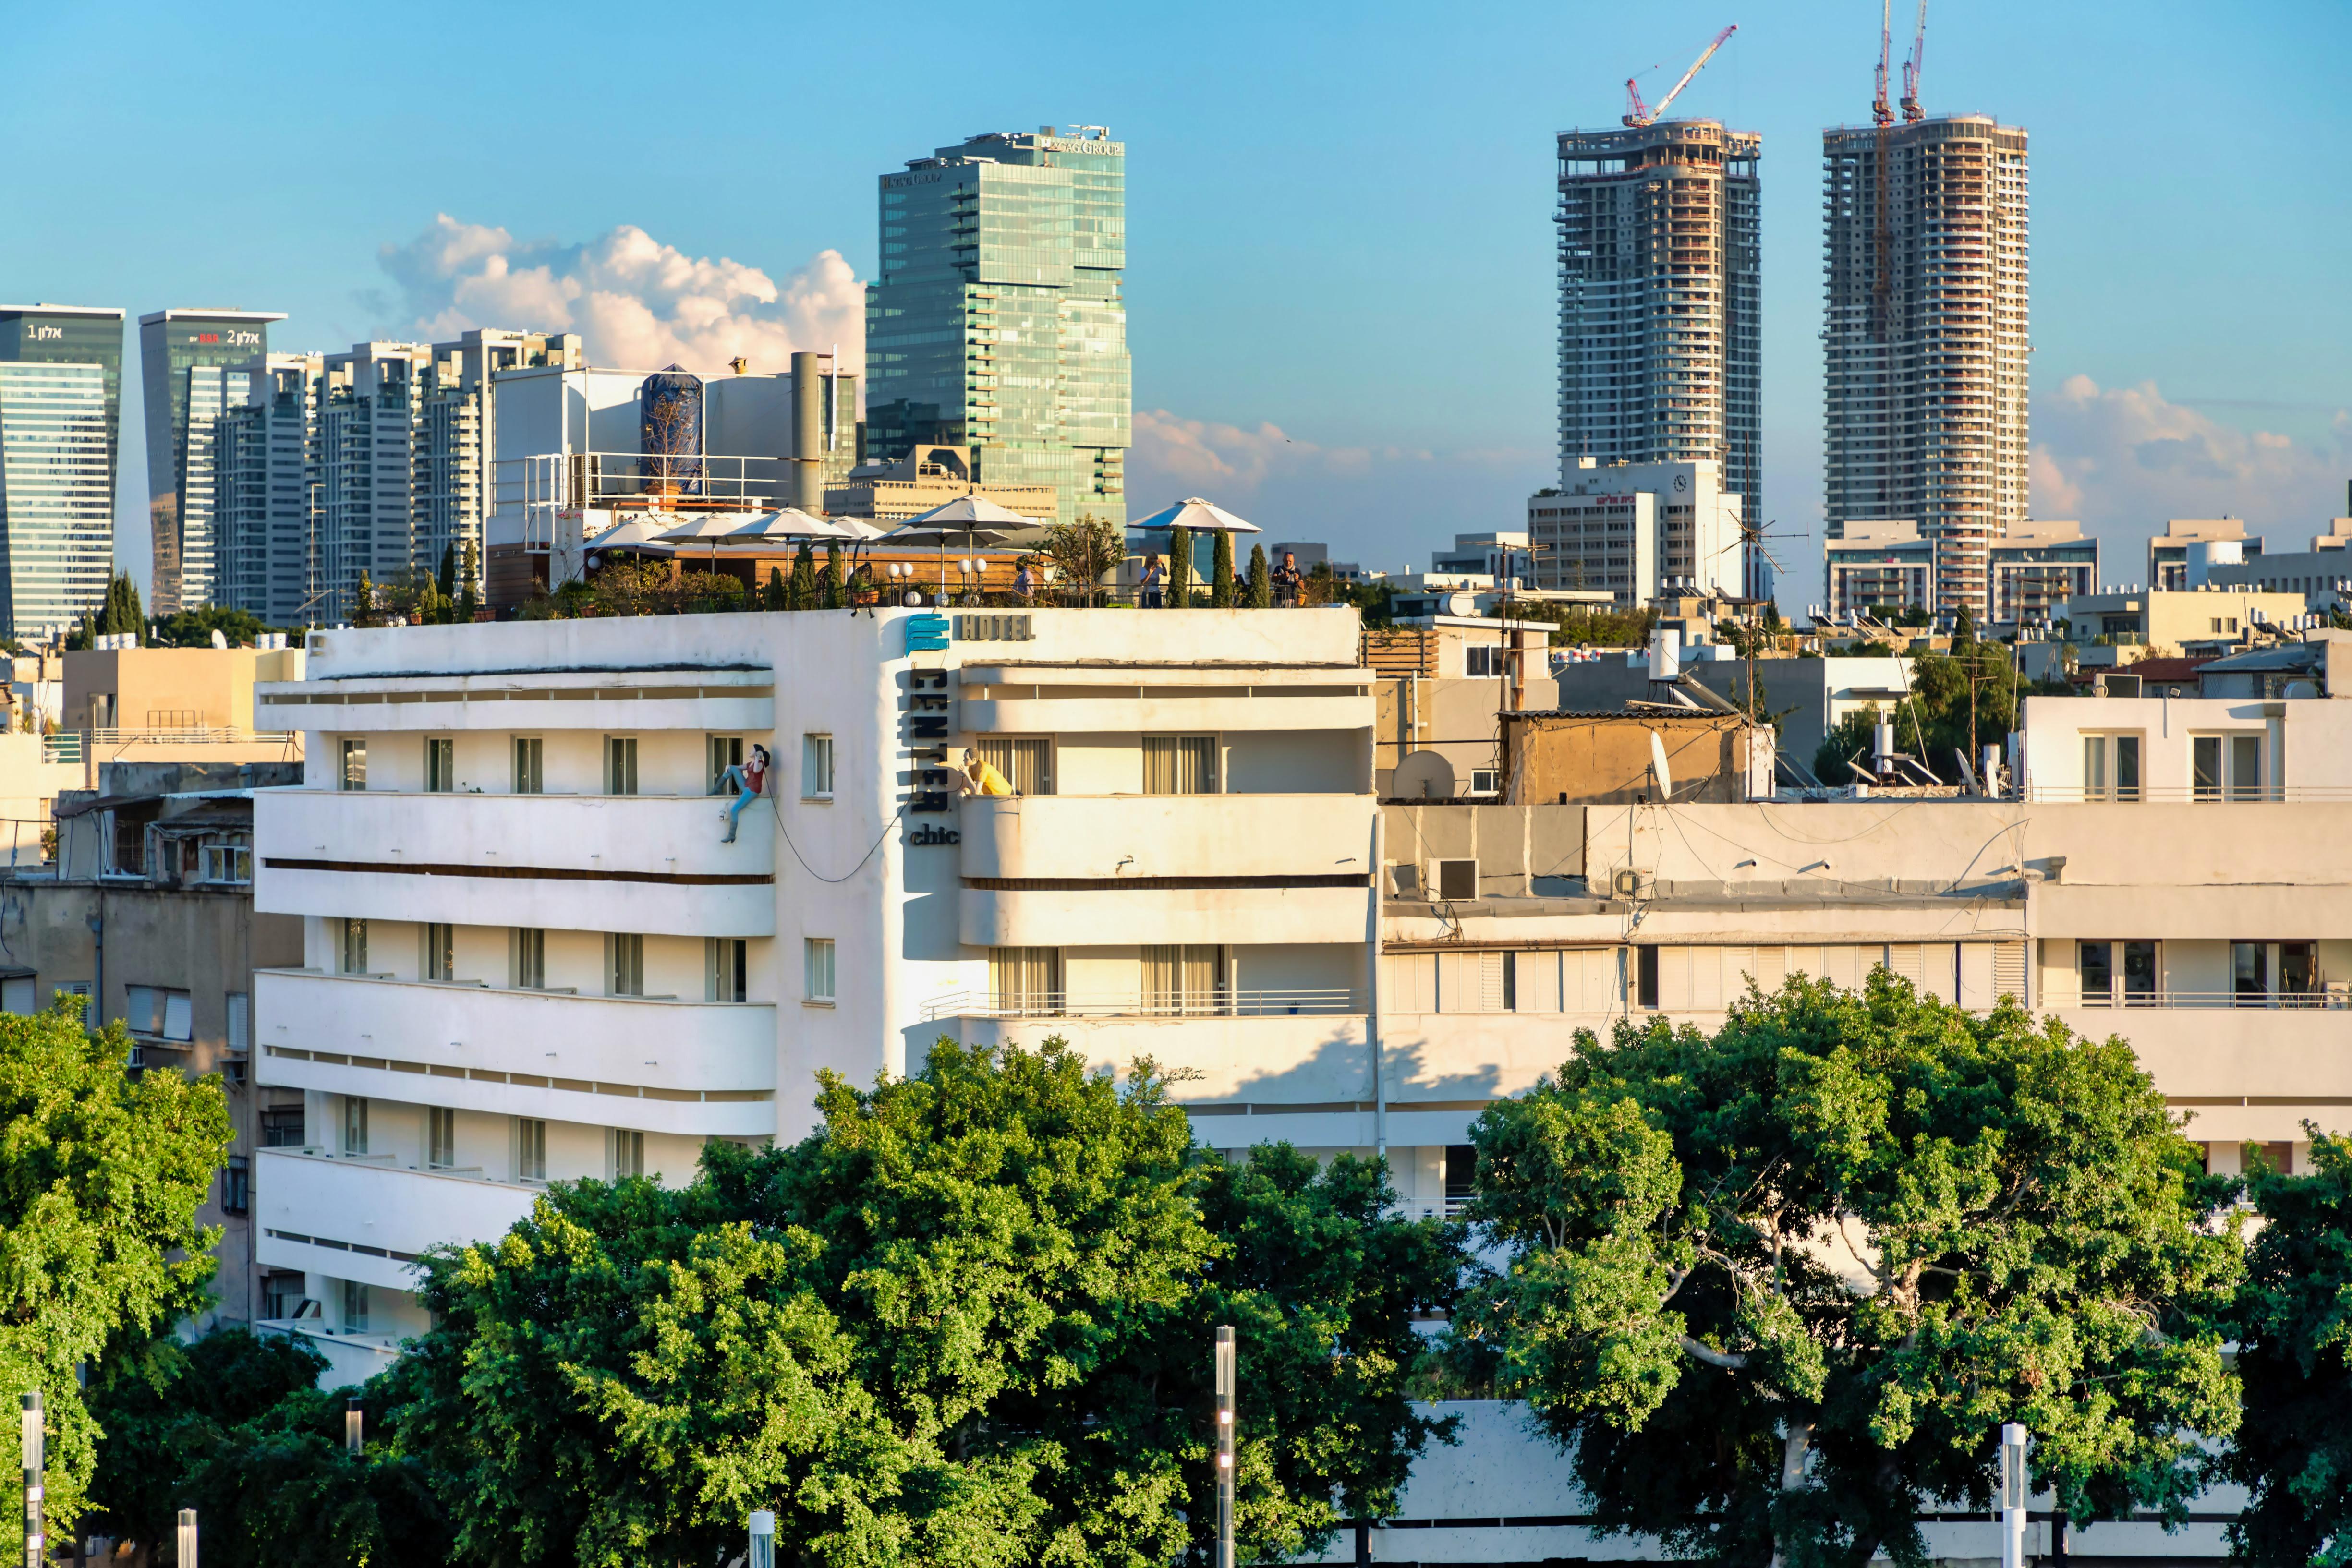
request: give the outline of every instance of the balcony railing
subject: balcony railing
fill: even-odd
[[[1358,991],[1345,988],[1227,991],[1206,997],[1096,996],[1039,991],[1016,998],[977,992],[954,992],[932,998],[923,1006],[924,1022],[950,1018],[1176,1019],[1282,1016],[1342,1016],[1364,1011]]]
[[[2043,1004],[2050,1007],[2113,1010],[2145,1009],[2274,1010],[2352,1010],[2352,988],[2338,983],[2327,988],[2269,993],[2210,990],[2164,989],[2071,998],[2044,994]]]

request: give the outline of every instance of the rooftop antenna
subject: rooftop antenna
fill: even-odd
[[[1629,128],[1646,128],[1662,117],[1674,100],[1727,39],[1737,31],[1737,24],[1725,27],[1654,109],[1643,102],[1635,78],[1629,77],[1625,82],[1628,97],[1628,110],[1622,122]]]

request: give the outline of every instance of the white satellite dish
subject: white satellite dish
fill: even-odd
[[[1671,800],[1673,785],[1665,750],[1661,737],[1657,732],[1652,731],[1649,736],[1653,768],[1656,776],[1660,800]]]
[[[1406,755],[1394,771],[1390,798],[1397,800],[1451,800],[1455,793],[1456,777],[1450,760],[1435,751],[1421,748]]]

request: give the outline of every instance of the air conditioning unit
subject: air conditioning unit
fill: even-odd
[[[1643,895],[1649,888],[1651,880],[1648,873],[1629,868],[1617,870],[1612,875],[1612,889],[1613,895],[1622,899],[1632,899]]]

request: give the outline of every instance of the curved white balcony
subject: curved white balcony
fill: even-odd
[[[959,933],[961,943],[974,946],[1090,946],[1110,944],[1228,944],[1233,946],[1356,943],[1366,941],[1369,890],[1360,873],[1353,886],[1178,885],[1142,883],[1133,886],[964,887],[959,894]]]
[[[262,1082],[482,1111],[693,1135],[761,1136],[773,1133],[777,1051],[775,1008],[762,1003],[729,1004],[649,998],[614,998],[330,975],[310,970],[257,970],[257,1078]]]
[[[962,873],[982,879],[1114,879],[1362,875],[1368,868],[1376,801],[1365,794],[1163,795],[971,797],[961,802]]]
[[[274,728],[370,732],[480,730],[532,732],[570,728],[604,731],[706,730],[738,734],[773,728],[773,676],[767,670],[683,670],[649,671],[566,670],[498,674],[362,677],[263,684],[257,687],[257,710]]]
[[[538,1188],[458,1174],[424,1171],[392,1165],[388,1158],[328,1156],[317,1151],[263,1148],[255,1154],[253,1194],[256,1260],[263,1265],[316,1272],[391,1289],[415,1290],[414,1260],[430,1246],[497,1238],[530,1211]]]
[[[255,800],[255,908],[268,913],[570,929],[744,936],[772,935],[775,929],[773,823],[759,810],[743,813],[738,842],[722,844],[721,803],[711,797],[504,795],[307,790],[260,792]]]

